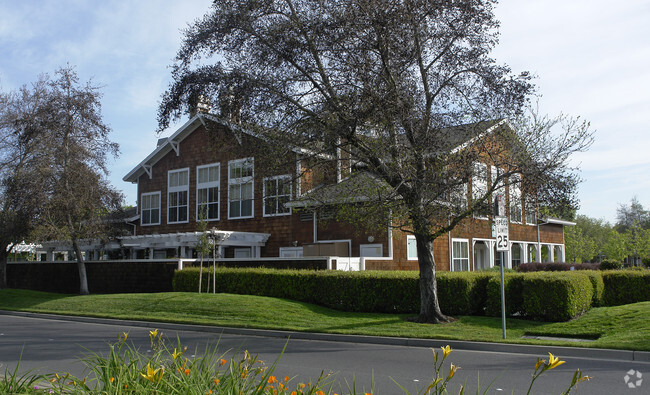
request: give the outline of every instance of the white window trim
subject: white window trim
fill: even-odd
[[[454,259],[467,259],[467,271],[469,271],[470,267],[470,256],[469,243],[469,239],[457,238],[452,238],[451,248],[450,255],[451,259],[450,264],[450,271],[457,271],[455,270],[454,269]],[[453,250],[453,246],[454,242],[458,242],[465,243],[467,246],[467,258],[454,258]],[[459,271],[463,271],[465,270],[461,270]]]
[[[280,247],[279,250],[279,257],[282,258],[291,258],[288,256],[284,255],[284,253],[293,253],[294,257],[303,257],[303,247]]]
[[[376,243],[372,244],[361,244],[359,245],[360,251],[360,256],[372,258],[377,257],[383,257],[383,244],[379,243]],[[375,256],[371,256],[363,255],[362,256],[361,251],[364,247],[367,248],[378,248],[379,250],[379,255]]]
[[[291,177],[290,175],[278,175],[280,176],[269,177],[263,178],[263,217],[269,217],[286,216],[292,214],[292,210],[290,207],[288,212],[284,212],[282,213],[278,212],[274,214],[266,214],[266,201],[267,197],[266,186],[267,181],[276,181],[276,188],[277,186],[277,180],[289,180],[289,198],[291,198],[291,192],[292,188]],[[272,195],[275,197],[285,196],[287,195]],[[276,208],[279,209],[279,207]]]
[[[531,225],[533,226],[537,225],[537,210],[535,202],[533,198],[532,198],[528,195],[524,200],[524,220],[527,225]],[[534,216],[535,217],[534,222],[529,222],[528,219],[528,213],[529,213],[532,212]],[[532,206],[532,210],[531,210],[529,206]]]
[[[228,161],[228,219],[247,219],[254,218],[254,213],[255,211],[254,206],[255,201],[254,172],[255,172],[254,165],[254,158],[250,157],[246,158]],[[231,185],[241,185],[251,182],[252,197],[251,202],[251,216],[238,216],[234,217],[229,213],[231,212],[230,207],[231,203],[230,194]],[[231,178],[231,168],[233,165],[237,165],[241,163],[247,163],[249,161],[252,167],[251,172],[251,176],[242,177],[236,178]],[[240,207],[240,214],[241,212],[241,205]],[[239,200],[240,203],[243,200]]]
[[[161,202],[162,204],[161,195],[161,191],[155,191],[157,192],[142,193],[141,195],[140,206],[140,225],[143,226],[153,226],[160,225],[161,223],[161,215],[162,217],[161,208]],[[152,196],[154,195],[158,195],[158,222],[145,224],[142,221],[143,217],[142,213],[144,209],[142,206],[143,204],[143,198],[146,196]]]
[[[199,214],[199,190],[202,189],[212,188],[216,187],[218,189],[217,204],[218,205],[217,216],[216,218],[212,218],[204,219],[206,221],[219,221],[220,219],[221,203],[220,205],[221,189],[220,181],[221,179],[221,167],[219,162],[205,165],[197,166],[196,169],[196,221],[200,221]],[[216,181],[207,182],[203,183],[199,183],[199,173],[200,169],[215,167],[215,165],[218,169],[219,179]]]
[[[167,180],[167,223],[170,224],[189,223],[189,195],[190,173],[190,167],[185,168],[170,170],[168,171]],[[170,202],[169,195],[175,192],[187,192],[187,205],[186,203],[187,211],[187,219],[182,221],[170,221],[169,216]],[[172,173],[181,173],[186,171],[188,184],[174,187],[169,186],[169,178]],[[180,205],[176,207],[181,207]]]
[[[417,251],[417,242],[414,235],[407,235],[406,240],[406,252],[407,260],[418,260]],[[416,254],[414,257],[410,256],[409,255],[409,250],[408,246],[409,244],[409,240],[413,240],[416,244]]]
[[[488,189],[488,168],[487,164],[480,162],[475,162],[474,165],[474,173],[472,179],[472,200],[474,201],[478,198],[487,193]],[[474,212],[474,218],[483,220],[487,220],[489,216],[484,216],[479,213]],[[480,194],[477,193],[479,189],[482,190]]]
[[[521,224],[524,220],[524,213],[522,207],[521,177],[519,174],[514,174],[510,177],[509,184],[508,188],[509,200],[509,206],[508,213],[509,219],[511,223]],[[513,219],[512,210],[513,208],[517,208],[519,212],[519,221]],[[517,180],[513,185],[510,181],[514,179]],[[513,204],[513,199],[516,200],[517,204]]]

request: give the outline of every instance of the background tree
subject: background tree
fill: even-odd
[[[36,164],[43,175],[40,186],[46,195],[41,208],[38,225],[35,230],[35,236],[42,240],[69,241],[76,257],[80,281],[80,294],[89,294],[84,259],[79,243],[83,239],[100,239],[106,237],[113,224],[104,218],[111,212],[121,208],[122,195],[112,187],[106,179],[108,158],[118,155],[118,145],[109,140],[110,129],[102,120],[99,88],[90,83],[80,84],[74,68],[68,67],[57,70],[54,79],[46,78],[45,97],[36,110],[38,121],[32,132],[35,143],[41,154]]]
[[[472,0],[457,2],[434,0],[381,1],[225,0],[213,3],[211,11],[188,28],[172,72],[174,81],[164,96],[159,112],[160,130],[193,106],[192,98],[203,96],[222,107],[222,116],[238,121],[278,146],[273,158],[295,158],[289,150],[298,146],[313,154],[305,163],[324,167],[323,160],[340,160],[336,167],[343,170],[351,159],[371,180],[361,192],[357,187],[350,193],[363,194],[368,207],[378,207],[382,213],[391,213],[391,224],[415,235],[420,273],[421,322],[447,322],[438,302],[432,241],[448,232],[489,202],[494,189],[523,181],[527,190],[535,193],[540,203],[575,203],[570,197],[578,178],[566,166],[569,153],[585,148],[589,139],[587,124],[566,118],[525,117],[514,130],[497,120],[518,116],[533,89],[527,73],[513,75],[508,67],[496,63],[488,54],[497,43],[497,25],[492,10],[494,0]],[[486,190],[467,201],[467,186],[479,158],[501,169]],[[550,131],[558,124],[569,128],[556,135]],[[470,141],[469,150],[457,148]],[[484,132],[494,125],[493,134]]]
[[[43,154],[35,143],[34,132],[38,125],[38,109],[42,104],[46,96],[46,81],[42,77],[29,88],[25,86],[14,92],[0,92],[0,289],[7,287],[6,267],[8,255],[12,247],[26,239],[39,213],[39,208],[44,198],[43,190],[41,186],[42,174],[37,162]]]
[[[617,218],[616,229],[622,233],[632,228],[639,227],[645,229],[650,229],[650,212],[644,208],[642,204],[638,201],[637,197],[633,197],[631,200],[629,205],[619,204],[617,210]]]
[[[582,215],[577,215],[575,219],[576,226],[565,227],[565,243],[567,259],[572,262],[598,262],[602,261],[605,246],[610,236],[612,230],[612,226],[602,219],[597,219]]]

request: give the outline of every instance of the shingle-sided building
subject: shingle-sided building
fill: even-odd
[[[285,165],[270,172],[263,155],[258,155],[267,143],[240,126],[215,116],[199,112],[168,138],[160,139],[156,148],[123,178],[138,185],[137,217],[132,218],[134,233],[121,239],[121,247],[131,250],[131,256],[141,258],[194,257],[201,226],[205,226],[216,241],[222,258],[256,258],[324,256],[350,257],[357,267],[368,270],[418,269],[414,237],[386,225],[385,229],[364,230],[362,226],[335,221],[321,198],[318,204],[310,196],[327,192],[336,194],[337,189],[355,189],[355,183],[372,181],[372,176],[362,171],[343,174],[338,166],[325,167],[321,174],[305,172],[303,152],[295,149]],[[533,204],[527,201],[517,187],[504,189],[509,198],[510,246],[504,257],[506,267],[514,267],[523,262],[564,260],[563,227],[574,223],[551,218],[539,219]],[[491,226],[491,213],[478,213],[455,230],[437,239],[433,245],[437,269],[457,271],[486,269],[501,264]],[[475,176],[465,193],[483,191],[495,170],[486,164],[475,163]]]

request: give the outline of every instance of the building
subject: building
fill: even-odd
[[[134,234],[120,238],[118,245],[128,251],[129,258],[196,258],[196,246],[205,228],[218,247],[218,256],[225,258],[283,258],[317,256],[334,256],[347,259],[345,268],[392,270],[418,269],[414,236],[387,227],[380,230],[369,230],[334,220],[322,198],[324,193],[334,197],[338,188],[356,188],[355,183],[372,181],[372,176],[362,172],[346,173],[338,166],[323,169],[322,174],[305,171],[303,151],[296,149],[284,165],[270,167],[262,156],[255,155],[268,144],[261,138],[237,124],[204,112],[199,112],[170,136],[159,140],[156,148],[124,177],[124,181],[138,184],[137,214],[130,219]],[[526,261],[564,261],[564,227],[574,223],[552,218],[537,219],[535,206],[523,198],[520,189],[504,188],[509,197],[510,249],[504,256],[506,267],[513,267]],[[438,269],[457,271],[486,269],[500,264],[501,258],[496,252],[496,244],[491,227],[490,214],[486,211],[466,220],[463,226],[434,241],[434,255]],[[492,170],[487,164],[475,163],[476,175],[465,193],[477,193],[486,188]],[[320,193],[320,209],[313,209],[314,204],[306,204]]]

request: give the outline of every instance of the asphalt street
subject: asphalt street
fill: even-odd
[[[450,393],[457,393],[461,385],[465,385],[467,393],[476,393],[477,388],[485,389],[491,382],[489,393],[526,393],[537,357],[548,358],[548,350],[567,362],[543,375],[535,384],[533,394],[557,394],[562,392],[571,380],[574,371],[578,368],[594,378],[579,385],[578,394],[635,394],[650,393],[650,354],[607,350],[590,350],[554,347],[518,346],[486,343],[456,342],[441,340],[417,340],[295,333],[274,331],[247,330],[128,321],[94,319],[0,312],[0,376],[7,367],[12,370],[20,360],[20,371],[32,369],[39,373],[68,372],[81,376],[86,374],[81,358],[92,352],[106,352],[107,344],[116,341],[120,333],[129,332],[129,341],[146,353],[149,348],[149,330],[158,328],[169,339],[175,341],[177,335],[188,350],[204,350],[207,345],[214,345],[229,358],[235,353],[247,350],[269,364],[278,359],[282,350],[286,348],[276,368],[276,376],[296,376],[296,380],[302,382],[314,381],[322,372],[334,372],[335,392],[348,393],[348,387],[355,386],[357,393],[367,391],[373,386],[375,394],[404,394],[396,382],[412,393],[425,387],[431,381],[433,359],[431,350],[450,343],[454,350],[448,360],[461,368],[451,382]],[[637,371],[645,378],[638,387]],[[634,371],[634,381],[630,380],[629,371]],[[632,381],[637,388],[628,387]]]

